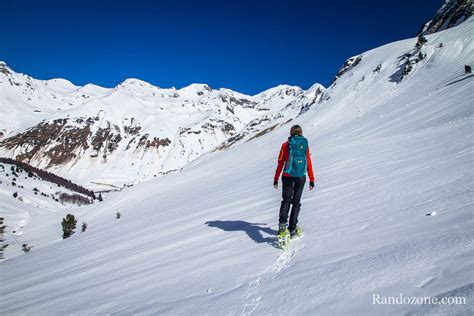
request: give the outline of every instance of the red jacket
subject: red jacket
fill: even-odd
[[[279,154],[278,161],[277,169],[276,170],[274,180],[278,180],[279,177],[282,171],[285,164],[288,160],[289,157],[288,142],[287,140],[282,146]],[[314,177],[311,160],[309,147],[308,146],[307,156],[306,154],[307,162],[307,171],[310,181],[310,182],[314,182]],[[287,173],[283,173],[283,176],[288,177],[290,177]]]

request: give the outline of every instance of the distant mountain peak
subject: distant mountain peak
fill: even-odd
[[[160,88],[147,82],[140,79],[134,78],[127,78],[118,85],[118,86],[125,87],[141,87]]]
[[[160,88],[137,78],[128,78],[113,88],[106,88],[91,84],[77,86],[65,79],[38,80],[15,72],[2,63],[0,69],[5,75],[0,74],[0,95],[4,95],[0,120],[0,153],[4,156],[26,161],[35,166],[52,170],[85,185],[101,189],[109,185],[122,186],[181,169],[192,161],[209,152],[225,148],[250,139],[262,131],[269,131],[295,118],[315,104],[316,94],[306,95],[300,87],[282,85],[266,90],[266,94],[250,96],[225,88],[215,90],[205,83],[194,83],[180,89],[170,88]]]
[[[186,86],[178,90],[203,90],[212,91],[212,89],[208,84],[200,83],[193,83]]]

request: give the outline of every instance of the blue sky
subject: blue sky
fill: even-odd
[[[2,2],[0,58],[16,71],[26,73],[38,79],[65,78],[80,86],[90,82],[107,87],[112,87],[129,77],[142,79],[160,87],[182,87],[195,82],[206,83],[215,88],[226,87],[245,93],[254,94],[279,84],[298,85],[306,89],[317,81],[328,87],[341,64],[349,57],[387,43],[415,36],[421,25],[433,17],[443,0],[355,1],[263,1],[150,1],[139,0],[129,1],[19,1],[7,0]]]

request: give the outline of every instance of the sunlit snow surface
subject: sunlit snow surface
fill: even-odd
[[[301,314],[380,314],[472,312],[474,294],[473,251],[473,109],[474,85],[472,75],[464,74],[464,64],[474,64],[473,18],[459,26],[427,37],[428,42],[421,50],[428,55],[399,84],[389,80],[402,62],[399,58],[414,47],[416,39],[400,41],[363,53],[360,64],[340,78],[327,92],[329,100],[319,104],[293,122],[302,125],[311,147],[317,187],[314,192],[304,191],[299,222],[306,235],[292,244],[290,250],[283,252],[273,246],[281,191],[273,190],[272,179],[279,147],[289,132],[285,127],[228,150],[204,156],[180,173],[145,182],[127,190],[105,196],[104,202],[72,211],[77,218],[88,223],[88,230],[63,241],[57,236],[64,211],[33,217],[24,230],[34,250],[1,263],[0,311],[4,314],[119,313],[266,315]],[[373,293],[385,296],[421,296],[454,295],[467,297],[467,305],[448,306],[416,305],[372,305]],[[119,220],[115,219],[117,209],[123,214]],[[381,63],[381,71],[372,72]]]

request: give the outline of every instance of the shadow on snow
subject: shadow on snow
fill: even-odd
[[[209,221],[204,223],[210,227],[214,227],[219,228],[225,231],[242,231],[246,233],[250,239],[257,243],[267,243],[277,248],[277,241],[276,237],[277,231],[269,227],[265,227],[266,223],[251,223],[244,221],[236,220],[238,221],[223,221],[218,220],[214,221]],[[270,235],[270,237],[265,237],[262,235],[262,231]]]

